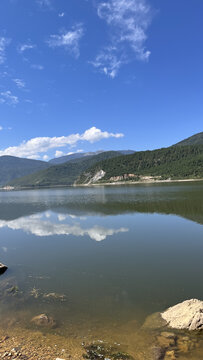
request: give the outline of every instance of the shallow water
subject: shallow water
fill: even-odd
[[[24,326],[31,328],[30,319],[34,316],[46,312],[55,318],[59,326],[54,331],[59,334],[87,338],[111,338],[116,341],[131,339],[133,333],[139,329],[147,316],[189,298],[203,299],[202,277],[203,271],[203,182],[195,183],[81,188],[4,192],[0,192],[0,244],[1,254],[0,261],[7,264],[9,269],[0,279],[1,300],[0,305],[1,318],[7,325],[14,316]],[[66,297],[57,299],[45,296],[51,293],[62,294]],[[140,344],[142,336],[137,332]],[[135,335],[131,341],[135,346]]]

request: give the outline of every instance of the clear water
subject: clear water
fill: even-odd
[[[8,271],[0,277],[0,289],[4,289],[6,281],[12,286],[18,286],[17,296],[2,294],[0,304],[1,317],[7,319],[15,314],[25,326],[31,326],[29,320],[34,316],[45,312],[54,317],[60,325],[55,331],[64,334],[100,336],[109,330],[116,334],[115,329],[120,329],[120,335],[132,332],[132,327],[139,328],[149,314],[162,310],[186,299],[193,298],[203,299],[202,277],[203,273],[203,182],[195,183],[150,185],[58,189],[11,192],[0,192],[0,261],[8,265]],[[65,294],[66,300],[46,298],[49,293]],[[33,289],[37,291],[37,297],[33,296]]]

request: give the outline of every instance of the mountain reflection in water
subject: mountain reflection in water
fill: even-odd
[[[113,215],[129,213],[149,213],[172,214],[180,216],[202,224],[203,224],[203,182],[193,182],[189,183],[180,183],[146,185],[126,186],[79,188],[75,188],[44,190],[36,190],[13,192],[8,193],[0,192],[0,220],[12,220],[26,216],[44,212],[44,211],[51,210],[62,215],[70,214],[73,216],[82,216]]]

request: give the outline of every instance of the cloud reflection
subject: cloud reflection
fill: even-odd
[[[22,230],[27,233],[35,235],[40,237],[45,236],[61,235],[88,236],[92,239],[96,241],[100,241],[105,240],[107,236],[111,236],[115,234],[121,233],[128,232],[129,229],[122,227],[118,229],[108,228],[101,226],[95,225],[89,228],[82,228],[79,223],[72,224],[56,223],[52,222],[48,220],[43,220],[38,217],[32,216],[27,217],[9,221],[0,221],[0,228],[4,228],[6,227],[13,230]]]

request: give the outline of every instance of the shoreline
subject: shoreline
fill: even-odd
[[[85,184],[81,184],[71,185],[75,187],[78,187],[83,186],[81,187],[89,186],[87,187],[96,186],[105,186],[124,185],[137,185],[144,184],[142,185],[165,183],[185,182],[199,182],[203,181],[203,179],[179,179],[169,180],[165,179],[167,180],[155,180],[137,181],[125,181],[111,182],[99,183]]]
[[[142,185],[161,184],[168,183],[168,184],[173,183],[177,183],[198,182],[203,182],[203,178],[199,179],[192,178],[190,179],[176,179],[156,180],[136,181],[128,181],[108,182],[101,183],[81,184],[61,185],[46,186],[32,187],[14,187],[10,188],[4,187],[0,187],[0,191],[10,192],[11,191],[32,190],[54,189],[61,188],[83,187],[107,186],[128,185]]]

